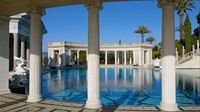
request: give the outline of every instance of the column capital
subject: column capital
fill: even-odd
[[[103,6],[101,0],[85,0],[85,6],[86,6],[88,10],[93,9],[98,9],[99,10],[103,9]]]
[[[178,0],[158,0],[158,4],[157,4],[159,8],[162,8],[164,6],[175,6]]]
[[[28,13],[31,15],[36,14],[38,14],[42,16],[46,14],[45,9],[45,8],[37,6],[33,6],[29,9]]]

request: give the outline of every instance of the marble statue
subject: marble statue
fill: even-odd
[[[17,65],[17,66],[14,73],[13,74],[11,79],[10,77],[10,83],[9,85],[11,89],[13,88],[17,88],[24,87],[25,89],[25,90],[24,94],[28,94],[28,90],[29,76],[29,70],[27,66],[28,63],[27,62],[24,58],[20,57],[20,58],[15,57],[15,61]]]

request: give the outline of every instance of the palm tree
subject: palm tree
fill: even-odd
[[[134,33],[140,33],[142,39],[142,43],[144,43],[144,36],[146,33],[150,33],[151,31],[145,26],[139,26],[137,30],[134,31]]]
[[[155,41],[154,37],[150,36],[146,39],[146,42],[149,42],[151,45],[153,41]]]
[[[178,2],[175,9],[179,12],[176,13],[179,15],[180,23],[180,39],[184,40],[183,23],[183,19],[184,15],[187,11],[188,10],[192,11],[192,7],[193,9],[194,7],[192,0],[178,0]]]
[[[198,25],[199,23],[198,34],[199,32],[198,36],[199,40],[200,38],[200,10],[196,18],[197,20]]]

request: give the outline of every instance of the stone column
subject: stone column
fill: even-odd
[[[66,65],[66,54],[65,50],[66,52],[65,48],[63,48],[62,53],[62,62],[61,62],[63,67],[67,66]]]
[[[193,56],[195,53],[195,45],[193,45],[192,48]]]
[[[105,50],[105,65],[107,65],[107,50]]]
[[[31,17],[30,28],[30,62],[30,68],[29,85],[29,95],[27,101],[30,102],[36,102],[41,101],[42,97],[41,96],[41,42],[42,34],[41,23],[41,17],[44,13],[44,9],[37,7],[33,7],[30,12]]]
[[[87,77],[87,97],[86,108],[92,109],[96,109],[101,107],[100,100],[100,78],[99,74],[100,70],[100,62],[99,58],[100,50],[100,43],[99,18],[99,12],[102,8],[102,3],[98,0],[94,1],[88,1],[86,4],[89,14],[89,25],[88,33],[89,31],[88,38],[88,54]]]
[[[13,35],[14,41],[13,53],[14,51],[13,55],[14,53],[14,58],[13,62],[14,66],[13,64],[14,70],[16,68],[16,64],[15,57],[18,57],[18,45],[19,41],[18,38],[18,34],[14,33]]]
[[[21,37],[21,53],[20,57],[25,58],[25,41],[24,37]]]
[[[136,63],[136,53],[134,49],[133,54],[133,65],[137,64]]]
[[[152,50],[149,50],[149,65],[152,65]]]
[[[30,64],[30,49],[29,40],[27,44],[26,55],[26,59],[28,63],[28,68]]]
[[[166,111],[178,111],[177,105],[176,102],[176,76],[175,69],[176,71],[175,60],[175,29],[174,12],[174,8],[175,4],[173,0],[163,1],[164,0],[159,0],[159,4],[161,8],[162,6],[162,49],[163,47],[162,54],[162,100],[160,106],[161,110]]]
[[[117,65],[117,51],[115,49],[115,65]]]
[[[79,55],[80,51],[78,50],[77,50],[77,65],[80,65],[80,58],[79,60],[80,56],[79,57],[80,53]]]
[[[68,50],[68,64],[71,65],[71,50]]]
[[[10,93],[8,92],[10,92],[9,87],[9,81],[8,83],[9,77],[9,17],[1,16],[0,17],[0,94]]]
[[[124,65],[127,65],[127,60],[126,53],[126,49],[124,52]]]
[[[185,55],[185,49],[183,45],[182,47],[182,56],[184,59]]]
[[[199,54],[200,50],[199,49],[200,45],[198,44],[200,44],[198,39],[197,41],[197,51]]]
[[[142,54],[141,48],[137,51],[139,51],[139,66],[143,65],[142,64],[142,57],[143,59]]]
[[[132,58],[130,56],[130,60],[129,64],[132,65]]]
[[[178,57],[178,51],[176,47],[176,64],[178,64],[178,59],[179,55]]]

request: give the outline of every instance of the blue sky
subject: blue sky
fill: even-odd
[[[161,9],[157,7],[157,0],[153,0],[151,1],[145,1],[135,2],[137,1],[104,3],[103,8],[100,13],[100,31],[101,43],[112,43],[116,42],[116,43],[120,40],[123,42],[139,42],[141,39],[139,34],[132,33],[137,29],[139,25],[144,25],[148,27],[152,32],[144,37],[152,36],[157,40],[153,44],[160,42],[161,38],[161,28],[162,16]],[[75,5],[71,6],[66,6],[62,7],[50,8],[45,11],[47,11],[46,15],[42,18],[45,25],[48,31],[48,34],[44,35],[43,44],[43,51],[47,51],[48,47],[48,42],[58,42],[62,41],[79,42],[87,42],[88,28],[88,13],[84,5]],[[193,29],[198,26],[196,22],[196,16],[200,10],[200,2],[195,1],[195,8],[192,12],[188,12],[190,17]],[[176,27],[180,26],[179,25],[179,19],[175,11],[175,17]],[[180,37],[178,31],[176,34],[176,38]]]

